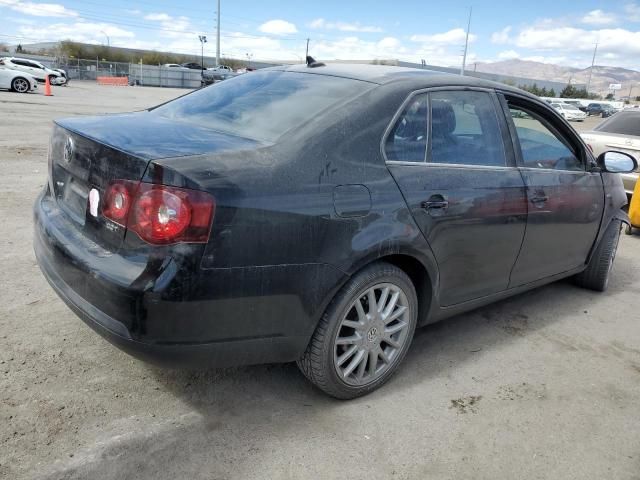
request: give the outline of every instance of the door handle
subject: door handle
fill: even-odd
[[[436,210],[434,209],[442,210],[446,209],[450,203],[441,195],[432,195],[428,200],[421,202],[421,208],[428,210]]]
[[[530,199],[531,203],[536,204],[540,203],[544,203],[548,201],[549,199],[549,197],[545,195],[537,195],[539,196],[535,196]]]

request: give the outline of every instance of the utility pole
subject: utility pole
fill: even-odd
[[[469,12],[468,24],[466,34],[465,45],[464,49],[463,60],[460,74],[463,76],[465,75],[466,60],[467,56],[470,26],[472,14],[472,7],[470,7]]]
[[[592,62],[590,70],[586,89],[588,95],[589,92],[594,66],[598,47],[598,43],[596,42],[593,55]]]
[[[306,58],[309,54],[309,46],[310,38],[307,38],[306,41],[306,47],[305,60],[306,62]]]
[[[217,30],[216,51],[216,67],[219,67],[220,63],[220,11],[221,7],[220,4],[220,0],[217,0]]]

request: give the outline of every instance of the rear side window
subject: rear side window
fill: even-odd
[[[371,83],[350,79],[323,75],[276,71],[247,73],[202,89],[153,109],[152,113],[175,120],[193,123],[206,128],[248,138],[273,142],[291,129],[312,119],[325,109],[350,100],[373,87]]]
[[[610,117],[594,129],[595,131],[635,136],[640,136],[640,112],[622,112]]]
[[[427,130],[428,102],[428,94],[421,94],[413,98],[405,109],[387,138],[385,146],[385,152],[388,160],[393,161],[420,162],[425,162],[428,131]]]
[[[492,166],[506,166],[506,156],[495,106],[491,96],[486,92],[463,91],[443,91],[431,93],[431,140],[429,162],[435,163]]]

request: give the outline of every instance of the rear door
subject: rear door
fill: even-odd
[[[397,182],[418,225],[431,247],[439,268],[439,297],[441,306],[449,306],[505,290],[523,239],[526,221],[526,204],[524,184],[515,163],[505,121],[495,94],[489,90],[447,89],[418,93],[409,99],[385,140],[385,151],[388,167]]]
[[[528,213],[527,229],[521,251],[511,276],[510,287],[515,287],[577,268],[584,264],[597,235],[604,208],[604,192],[601,174],[588,171],[589,157],[574,132],[544,107],[521,97],[503,97],[508,120],[512,129],[517,161],[527,189]]]

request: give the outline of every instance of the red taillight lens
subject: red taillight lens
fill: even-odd
[[[103,214],[108,218],[134,232],[144,240],[152,244],[166,244],[186,242],[191,243],[204,243],[208,240],[212,221],[215,211],[214,198],[208,193],[180,188],[141,182],[117,181],[111,184],[106,193]]]
[[[131,203],[132,195],[135,191],[135,184],[132,182],[112,183],[107,190],[103,208],[103,215],[106,217],[123,226],[126,226],[126,219]]]

